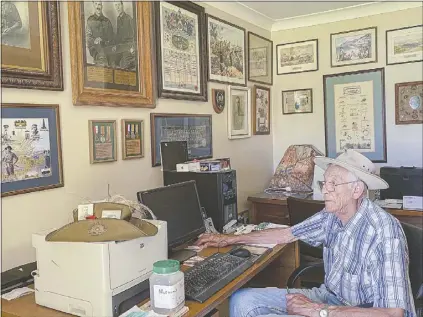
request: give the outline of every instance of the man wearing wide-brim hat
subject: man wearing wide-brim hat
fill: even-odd
[[[375,165],[363,155],[353,150],[348,150],[336,158],[316,157],[314,163],[325,170],[324,181],[320,183],[325,203],[324,209],[301,223],[285,229],[270,229],[237,236],[204,234],[198,241],[198,245],[211,246],[250,243],[286,243],[301,240],[314,246],[323,245],[324,250],[325,282],[319,288],[307,289],[291,289],[287,295],[287,290],[275,288],[248,288],[239,290],[230,297],[230,317],[249,317],[279,315],[321,317],[341,317],[345,316],[360,317],[396,316],[416,317],[416,314],[408,272],[409,261],[406,239],[399,221],[366,197],[367,189],[375,190],[388,188],[388,184],[375,174],[376,170]]]

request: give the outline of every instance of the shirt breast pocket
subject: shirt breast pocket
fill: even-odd
[[[360,280],[359,275],[346,272],[344,272],[342,278],[341,283],[342,294],[346,294],[350,295],[346,297],[352,298],[355,298],[354,294],[356,294],[359,288],[359,282]]]

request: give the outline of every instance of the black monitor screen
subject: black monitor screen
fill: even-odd
[[[195,238],[200,234],[206,231],[201,211],[201,207],[198,195],[195,181],[189,181],[145,191],[138,192],[138,200],[143,204],[150,208],[158,220],[162,220],[167,222],[168,234],[168,244],[170,248],[175,247]]]

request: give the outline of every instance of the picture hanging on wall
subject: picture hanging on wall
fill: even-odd
[[[174,2],[160,1],[155,2],[156,40],[157,47],[158,93],[159,97],[164,98],[183,99],[188,100],[207,101],[207,77],[206,68],[207,64],[205,33],[205,8],[188,1],[178,1]]]
[[[221,89],[212,89],[212,102],[214,111],[218,114],[222,113],[222,112],[224,109],[226,101],[225,94],[225,90]]]
[[[263,37],[252,32],[248,32],[248,80],[254,82],[269,85],[273,85],[273,42],[270,40]]]
[[[229,99],[227,112],[228,114],[228,139],[236,139],[247,138],[251,137],[251,89],[246,87],[242,87],[228,86],[228,93]]]
[[[117,161],[117,147],[116,124],[116,120],[89,120],[89,144],[90,164]]]
[[[62,161],[61,138],[59,109],[59,105],[29,104],[2,104],[1,114],[2,120],[2,131],[1,135],[2,143],[2,171],[1,194],[2,197],[56,188],[64,186]]]
[[[3,87],[63,91],[63,79],[60,24],[59,2],[55,1],[2,1],[1,6],[1,53],[2,57],[1,74],[1,82]]]
[[[416,81],[412,82],[399,83],[395,84],[395,121],[397,125],[404,124],[423,124],[423,81]]]
[[[384,77],[384,69],[381,68],[329,75],[324,75],[323,79],[324,83],[325,134],[326,136],[326,156],[334,158],[343,152],[348,149],[353,149],[358,151],[374,162],[383,163],[387,161],[385,110]]]
[[[151,19],[151,2],[140,1],[136,2],[81,1],[77,2],[70,1],[68,5],[68,15],[70,35],[70,42],[73,104],[78,105],[111,106],[123,107],[128,106],[154,108],[155,104],[153,89],[151,31],[150,23]]]
[[[282,106],[283,114],[313,113],[313,102],[312,89],[298,89],[296,90],[292,90],[282,91]]]
[[[377,28],[375,27],[374,27],[331,34],[331,66],[334,67],[362,64],[377,62]]]
[[[254,135],[266,135],[270,134],[270,129],[271,121],[270,123],[271,109],[271,99],[270,88],[266,87],[260,86],[255,85],[253,89],[253,131]]]
[[[289,74],[314,71],[317,71],[319,67],[318,60],[318,40],[316,39],[309,40],[289,43],[279,44],[276,46],[277,56],[277,75]]]
[[[140,158],[144,157],[144,121],[135,119],[122,119],[121,122],[122,149],[122,157],[124,160],[129,159]]]
[[[423,25],[414,26],[397,29],[390,30],[386,31],[386,61],[387,65],[399,64],[423,61]]]

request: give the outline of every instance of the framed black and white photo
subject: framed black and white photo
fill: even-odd
[[[397,29],[390,30],[386,31],[386,61],[387,65],[399,64],[423,61],[423,25],[414,26]]]
[[[292,90],[282,91],[282,106],[283,114],[313,113],[313,102],[312,89],[298,89],[296,90]]]
[[[246,86],[247,82],[246,63],[246,33],[245,29],[210,15],[206,14],[207,24],[207,37],[208,59],[208,77],[209,81],[237,85]]]
[[[316,71],[318,70],[318,39],[313,39],[311,40],[301,41],[297,42],[280,44],[276,46],[277,56],[277,75],[289,74],[305,72]]]
[[[374,27],[331,34],[331,67],[336,67],[377,62],[377,28],[375,27]]]
[[[269,85],[273,85],[273,42],[270,40],[263,37],[252,32],[248,32],[248,81]]]
[[[227,114],[228,112],[228,139],[238,139],[251,137],[251,89],[246,87],[242,87],[228,86],[228,95],[229,97]]]

